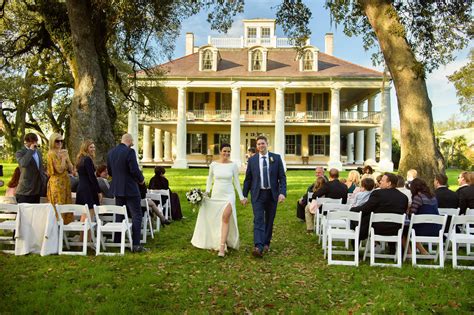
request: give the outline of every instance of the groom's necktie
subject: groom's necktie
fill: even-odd
[[[265,189],[269,188],[268,171],[266,159],[266,156],[263,156],[263,168],[262,166],[263,172],[263,185]]]

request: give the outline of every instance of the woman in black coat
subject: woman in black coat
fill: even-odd
[[[148,188],[154,190],[165,190],[170,189],[171,207],[171,214],[173,220],[178,220],[182,219],[183,215],[182,214],[180,202],[178,194],[171,191],[168,180],[164,175],[165,173],[165,168],[160,166],[155,166],[155,175],[150,180]],[[165,204],[166,199],[162,200]]]

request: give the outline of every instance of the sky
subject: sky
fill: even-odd
[[[311,45],[315,46],[324,52],[324,35],[329,32],[334,34],[334,56],[359,65],[382,71],[382,67],[374,67],[371,60],[371,55],[376,50],[368,51],[364,50],[361,38],[353,37],[347,37],[343,32],[342,26],[336,26],[331,23],[329,13],[324,7],[324,0],[306,0],[305,4],[309,7],[312,13],[312,18],[309,25],[311,32]],[[201,13],[183,21],[181,33],[176,42],[176,47],[173,58],[183,57],[185,53],[185,33],[190,32],[194,33],[196,46],[206,45],[208,36],[217,36],[240,37],[243,33],[242,19],[261,18],[275,18],[276,6],[282,1],[278,0],[246,0],[244,12],[235,17],[232,27],[226,35],[211,30],[206,20],[206,12]],[[456,53],[456,60],[446,66],[442,66],[427,76],[427,85],[429,96],[433,105],[432,109],[434,121],[445,121],[454,114],[461,118],[468,118],[459,112],[459,107],[454,86],[446,77],[468,63],[468,53],[473,43],[469,47]],[[392,85],[391,103],[392,107],[392,126],[398,130],[399,120],[395,90]],[[286,37],[281,28],[277,27],[276,33],[277,37]],[[376,111],[380,106],[380,101],[378,96],[376,102]]]

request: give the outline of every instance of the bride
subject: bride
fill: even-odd
[[[226,246],[236,249],[239,249],[239,233],[237,223],[234,186],[242,203],[245,199],[240,186],[238,166],[230,160],[230,154],[231,148],[229,144],[222,144],[220,148],[220,156],[219,160],[211,163],[209,167],[209,175],[207,181],[206,191],[209,195],[212,186],[212,196],[203,200],[201,207],[199,211],[193,236],[191,243],[196,247],[206,249],[213,249],[219,251],[218,256],[225,257]],[[214,185],[211,184],[214,179]]]

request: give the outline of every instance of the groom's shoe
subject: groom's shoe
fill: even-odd
[[[252,253],[253,256],[257,258],[262,258],[263,256],[262,251],[257,247],[255,247]]]
[[[269,252],[270,250],[270,249],[269,245],[265,245],[263,249],[263,254],[265,254]]]

